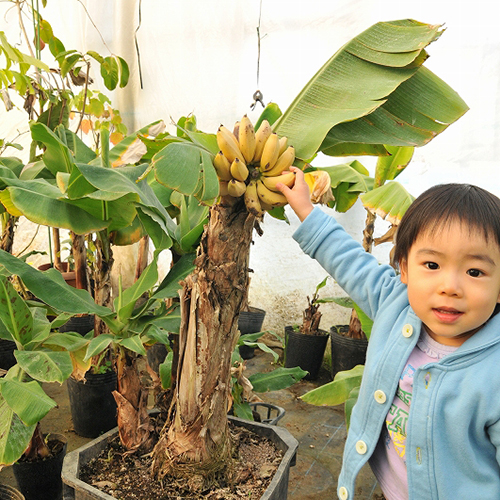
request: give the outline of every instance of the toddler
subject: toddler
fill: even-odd
[[[471,185],[449,184],[435,186],[418,197],[404,215],[397,232],[395,255],[400,275],[389,265],[381,265],[344,231],[334,219],[312,205],[302,170],[291,167],[296,174],[295,187],[278,186],[302,223],[293,236],[307,254],[316,259],[374,322],[368,348],[365,369],[357,403],[353,409],[337,490],[341,500],[355,499],[355,479],[364,463],[369,463],[387,499],[435,500],[500,500],[500,315],[496,316],[500,295],[500,200],[489,192]]]

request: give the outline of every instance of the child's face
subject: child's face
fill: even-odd
[[[432,233],[426,232],[419,235],[411,247],[407,259],[400,264],[402,282],[407,284],[410,305],[421,320],[431,337],[441,344],[459,346],[472,336],[488,320],[500,298],[500,249],[492,237],[487,243],[481,231],[473,231],[457,222]]]

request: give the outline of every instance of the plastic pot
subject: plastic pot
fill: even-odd
[[[238,320],[238,328],[241,334],[245,334],[256,333],[262,331],[262,326],[266,312],[262,309],[250,307],[248,311],[241,311]],[[255,353],[255,348],[249,346],[243,345],[238,348],[240,356],[244,359],[250,359],[254,357]]]
[[[16,489],[10,486],[0,484],[0,500],[25,500],[25,497]]]
[[[84,315],[71,317],[66,323],[58,328],[59,332],[77,332],[83,336],[90,331],[94,329],[95,315],[91,314],[86,314]]]
[[[78,381],[71,377],[67,381],[67,386],[70,404],[70,408],[74,429],[77,434],[84,437],[93,438],[116,427],[117,423],[117,406],[112,393],[117,387],[117,376],[115,371],[110,371],[100,374],[95,374],[91,372],[87,372],[85,376],[85,381]]]
[[[326,346],[328,339],[328,332],[319,329],[320,335],[309,335],[294,331],[292,325],[285,327],[285,349],[284,353],[285,361],[285,367],[290,368],[298,366],[304,370],[310,372],[304,378],[308,380],[315,380],[321,367]]]
[[[0,368],[6,370],[7,370],[16,364],[17,362],[13,352],[16,348],[16,342],[4,339],[0,339]]]
[[[46,441],[50,442],[59,442],[60,449],[54,456],[46,459],[31,462],[25,461],[19,461],[13,464],[13,470],[19,489],[26,500],[62,500],[62,492],[63,488],[62,483],[61,474],[64,458],[66,454],[67,444],[66,436],[59,434],[49,434]]]
[[[337,325],[330,328],[332,368],[332,378],[340,371],[350,370],[358,365],[363,365],[365,362],[368,342],[367,338],[361,339],[346,337],[338,332],[340,331],[344,333],[348,331],[348,326],[344,325]]]

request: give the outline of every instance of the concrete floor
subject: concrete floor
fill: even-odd
[[[299,442],[296,465],[291,468],[288,495],[289,500],[319,500],[336,498],[337,477],[340,471],[342,454],[346,433],[343,411],[343,407],[314,407],[303,402],[298,398],[308,391],[331,380],[328,370],[322,366],[318,379],[314,381],[302,381],[287,389],[259,395],[264,401],[278,405],[285,409],[287,414],[277,424],[287,429]],[[58,407],[52,410],[42,422],[43,432],[56,432],[65,434],[68,439],[68,451],[72,451],[91,440],[81,437],[73,431],[66,385],[51,384],[45,388],[50,396],[58,402]],[[360,474],[357,484],[356,500],[371,500],[381,492],[369,468],[365,467]],[[272,356],[256,349],[256,356],[247,361],[247,374],[272,370]],[[11,468],[7,467],[0,471],[0,483],[17,486]]]

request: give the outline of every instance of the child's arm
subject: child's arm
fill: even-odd
[[[303,223],[295,233],[294,238],[300,245],[303,251],[319,262],[326,270],[364,311],[369,316],[373,319],[380,305],[392,292],[395,286],[401,285],[400,281],[396,278],[394,270],[389,266],[380,266],[374,256],[364,251],[361,245],[352,239],[333,218],[314,208],[310,200],[309,188],[305,182],[303,172],[295,167],[291,167],[296,174],[295,184],[291,189],[283,185],[277,185],[278,189],[285,195],[291,207]]]

